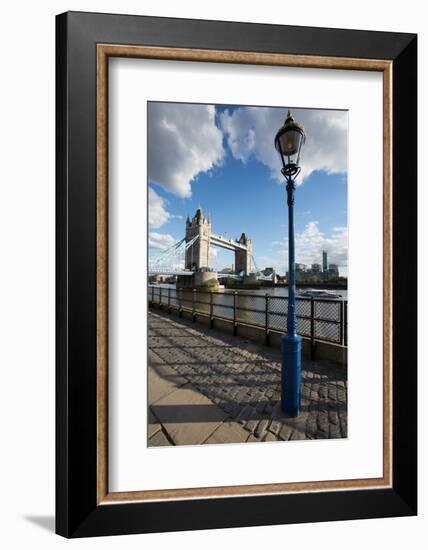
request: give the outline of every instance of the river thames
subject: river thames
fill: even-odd
[[[227,294],[236,292],[241,295],[253,295],[264,296],[267,294],[278,297],[288,297],[288,287],[269,287],[258,289],[229,289],[221,287],[215,292]],[[320,287],[313,287],[317,290],[327,290],[341,295],[341,300],[348,301],[348,289],[328,289]],[[157,287],[162,288],[175,288],[175,284],[158,284]],[[311,287],[297,287],[297,297],[299,297],[299,292],[307,289]]]

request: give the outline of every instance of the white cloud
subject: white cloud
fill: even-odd
[[[148,199],[149,203],[148,207],[149,221],[149,226],[151,227],[158,228],[170,219],[171,215],[165,208],[166,204],[165,199],[159,196],[155,191],[155,190],[149,187],[149,194]]]
[[[177,104],[170,103],[149,103],[148,112],[148,180],[161,186],[167,191],[181,198],[191,197],[191,183],[200,173],[208,171],[221,163],[224,155],[222,131],[215,125],[215,107],[211,105]]]
[[[163,251],[171,247],[175,243],[175,239],[171,235],[167,234],[163,234],[156,232],[150,231],[148,240],[149,244],[149,248],[159,249],[157,250]]]
[[[278,108],[242,107],[231,112],[226,110],[220,117],[221,126],[226,135],[229,147],[234,157],[245,163],[252,156],[267,166],[270,170],[272,178],[282,181],[280,157],[274,146],[274,138],[277,131],[283,123],[287,113],[287,109]],[[314,170],[323,170],[329,173],[342,173],[347,171],[347,131],[348,121],[347,112],[326,110],[292,109],[294,119],[305,126],[307,137],[306,142],[302,149],[301,163],[302,171],[297,183],[302,183]]]
[[[334,263],[342,267],[347,267],[348,235],[347,227],[334,227],[332,233],[329,237],[319,230],[317,221],[309,221],[302,233],[296,235],[295,241],[296,257],[296,262],[305,264],[309,266],[313,263],[317,263],[322,264],[322,251],[327,249],[328,263]],[[273,241],[272,245],[277,248],[278,254],[282,254],[288,263],[288,242],[285,238],[281,241]]]

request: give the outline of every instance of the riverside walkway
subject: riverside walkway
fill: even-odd
[[[296,418],[289,418],[281,411],[280,398],[281,355],[280,351],[169,315],[165,312],[148,310],[148,355],[149,361],[148,384],[149,413],[148,446],[224,443],[340,438],[347,437],[347,368],[325,360],[302,360],[302,413]]]

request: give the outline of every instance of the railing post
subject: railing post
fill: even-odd
[[[269,344],[269,295],[267,292],[265,295],[265,345],[268,346]]]
[[[154,286],[152,286],[152,298],[151,302],[152,300],[152,306],[154,303]]]
[[[181,319],[182,316],[182,294],[183,290],[184,289],[180,288],[177,290],[178,308],[178,314]]]
[[[168,291],[168,313],[171,313],[171,289],[169,286]]]
[[[339,324],[340,330],[340,345],[344,345],[344,303],[341,299],[339,313],[339,318],[340,326]]]
[[[314,299],[315,298],[311,297],[310,308],[310,356],[311,360],[315,360],[315,304]]]
[[[237,332],[237,317],[236,313],[237,307],[237,292],[234,292],[233,295],[233,335],[236,336]]]
[[[193,289],[192,292],[192,321],[194,322],[196,321],[195,306],[196,289]]]
[[[344,337],[344,346],[347,346],[348,336],[347,330],[348,318],[348,304],[347,299],[344,303],[344,325],[343,329]]]
[[[214,323],[213,314],[213,293],[211,290],[210,295],[210,328],[213,328]]]

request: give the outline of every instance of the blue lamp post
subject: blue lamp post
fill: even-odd
[[[300,412],[301,359],[301,337],[297,334],[296,307],[295,262],[294,213],[294,204],[295,182],[297,177],[301,170],[299,164],[301,148],[306,138],[306,133],[303,126],[295,121],[289,110],[284,124],[278,131],[275,137],[275,146],[280,154],[283,167],[281,171],[286,181],[288,212],[289,267],[288,272],[288,300],[287,331],[282,338],[282,362],[281,395],[282,410],[289,416],[298,416]]]

